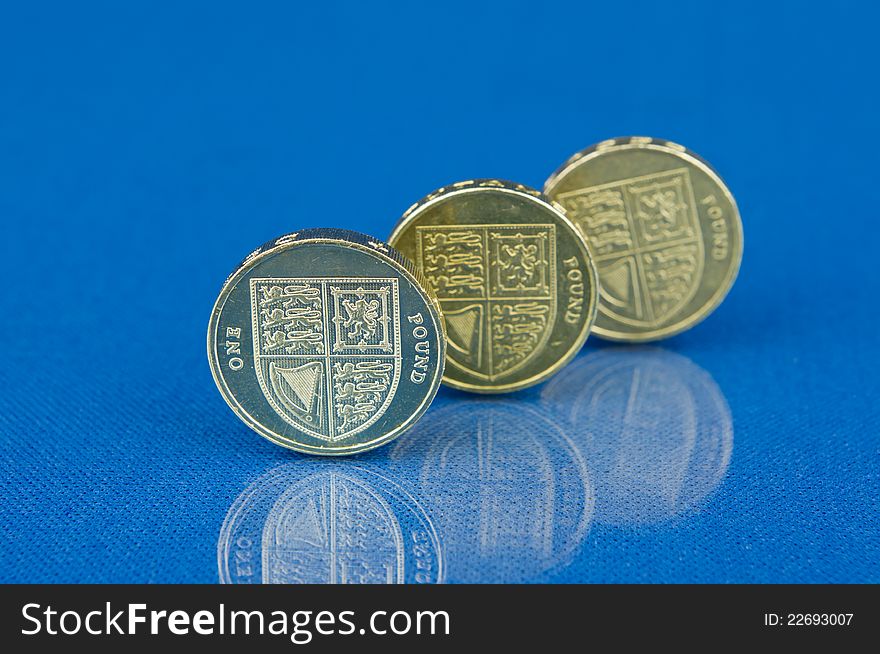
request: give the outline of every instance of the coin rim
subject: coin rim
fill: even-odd
[[[343,456],[369,451],[392,441],[412,427],[425,412],[435,397],[440,385],[445,367],[446,331],[438,300],[428,284],[422,281],[414,265],[389,245],[377,239],[355,232],[349,232],[355,236],[387,246],[400,260],[358,242],[334,236],[308,236],[297,238],[298,233],[324,231],[319,228],[295,232],[279,237],[251,253],[225,281],[211,311],[207,335],[207,350],[212,376],[223,398],[237,416],[251,429],[270,441],[285,448],[306,454],[332,456]],[[319,448],[288,440],[265,427],[245,410],[228,387],[219,371],[220,363],[214,338],[220,316],[231,291],[242,277],[264,259],[292,248],[309,244],[329,244],[351,247],[377,257],[407,278],[420,293],[438,328],[439,353],[437,368],[431,381],[431,385],[422,401],[411,415],[393,430],[376,439],[366,443],[337,448]],[[328,228],[327,232],[342,233],[349,231]]]
[[[491,191],[507,193],[533,201],[542,208],[552,211],[563,225],[567,226],[582,249],[587,266],[591,284],[590,302],[585,312],[586,317],[580,331],[568,351],[551,366],[525,380],[499,386],[487,387],[451,379],[444,373],[442,382],[454,389],[488,395],[512,392],[525,389],[546,381],[573,359],[583,347],[593,327],[599,302],[599,285],[598,270],[589,244],[582,233],[567,216],[564,208],[537,190],[521,184],[498,179],[477,179],[458,182],[439,188],[408,208],[387,238],[393,248],[401,234],[413,224],[423,212],[435,204],[454,195]]]
[[[731,263],[721,285],[699,311],[691,314],[686,318],[664,328],[632,333],[606,329],[593,325],[592,332],[602,339],[619,342],[638,343],[657,341],[682,333],[699,324],[718,308],[732,288],[740,270],[744,246],[742,219],[736,202],[730,190],[718,173],[706,160],[678,143],[651,137],[632,136],[607,139],[574,154],[548,178],[544,185],[544,193],[549,195],[562,178],[581,165],[612,151],[648,149],[679,157],[705,173],[716,183],[732,206],[736,224],[734,230],[738,246],[734,248],[735,260],[731,259]]]

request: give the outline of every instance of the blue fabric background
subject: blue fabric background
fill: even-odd
[[[205,3],[7,4],[0,19],[0,215],[2,222],[0,401],[0,580],[10,582],[217,582],[217,538],[231,504],[256,480],[279,465],[299,463],[304,474],[318,463],[276,447],[247,430],[224,404],[211,379],[203,346],[208,315],[224,277],[254,246],[305,226],[341,226],[385,238],[401,213],[419,197],[451,180],[495,176],[538,186],[571,153],[612,135],[646,134],[681,142],[711,161],[734,190],[743,218],[747,244],[740,277],[725,303],[699,328],[660,344],[661,355],[714,380],[732,415],[733,445],[728,467],[684,512],[674,507],[644,522],[625,520],[627,501],[637,517],[642,495],[619,498],[612,520],[603,519],[598,494],[588,530],[570,543],[564,561],[506,574],[519,560],[485,534],[462,534],[468,524],[492,525],[479,494],[462,493],[457,517],[449,522],[450,503],[419,499],[449,551],[449,581],[880,582],[878,356],[877,47],[875,6],[844,3],[446,3],[437,6],[318,3],[239,4]],[[425,477],[419,457],[385,448],[356,459],[418,496]],[[452,405],[467,411],[469,397],[442,389],[428,415]],[[597,494],[602,488],[602,452],[582,449]],[[494,499],[515,504],[535,490],[514,479]],[[540,387],[506,399],[545,411]],[[591,340],[581,358],[630,352]],[[516,439],[530,428],[521,420],[502,437]]]

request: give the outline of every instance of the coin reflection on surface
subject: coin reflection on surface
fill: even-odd
[[[394,445],[390,457],[398,462],[419,461],[418,493],[430,510],[442,539],[448,580],[452,582],[481,582],[508,583],[530,580],[564,562],[587,535],[594,505],[587,467],[579,452],[558,426],[521,402],[505,400],[460,400],[429,413],[417,427]]]
[[[218,542],[218,566],[221,583],[438,583],[444,575],[440,543],[431,521],[418,502],[394,481],[379,473],[360,466],[334,462],[297,461],[277,468],[262,476],[239,497],[227,513]]]
[[[662,349],[633,347],[606,349],[576,360],[542,390],[541,401],[567,423],[567,430],[589,464],[596,492],[596,523],[616,525],[633,525],[659,523],[684,513],[704,500],[722,480],[729,464],[733,443],[732,419],[725,398],[709,374],[684,357]]]

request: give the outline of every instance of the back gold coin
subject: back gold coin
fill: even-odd
[[[735,280],[741,260],[743,243],[741,220],[734,198],[717,173],[701,158],[676,143],[645,137],[631,137],[606,140],[571,157],[545,184],[545,194],[563,206],[567,214],[585,236],[595,256],[602,288],[593,332],[602,337],[622,341],[647,341],[661,339],[685,331],[707,317],[723,300]]]
[[[437,190],[409,208],[388,239],[392,246],[414,261],[440,302],[447,328],[447,363],[442,381],[458,389],[484,393],[510,392],[541,382],[558,370],[578,352],[588,335],[595,313],[598,295],[597,272],[585,240],[560,209],[535,190],[525,186],[497,180],[464,181]]]

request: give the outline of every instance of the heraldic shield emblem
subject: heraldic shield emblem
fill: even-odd
[[[327,471],[310,477],[306,482],[292,486],[277,500],[267,516],[262,537],[262,583],[325,583],[390,584],[404,582],[404,551],[406,547],[400,523],[388,502],[370,485],[354,476],[334,471]]]
[[[357,278],[256,278],[251,280],[251,301],[256,372],[262,391],[272,407],[288,423],[311,436],[330,442],[340,441],[362,431],[375,422],[387,409],[397,389],[401,365],[399,326],[399,299],[397,279]]]
[[[477,225],[425,226],[416,228],[416,247],[417,263],[439,298],[445,318],[448,339],[447,360],[479,378],[495,381],[517,370],[539,352],[551,332],[556,312],[556,277],[555,226],[551,224],[529,225]]]
[[[689,302],[699,286],[704,265],[704,249],[693,190],[688,170],[683,168],[624,180],[559,195],[557,199],[586,235],[596,259],[602,290],[601,311],[624,323],[639,326],[654,326],[672,316]]]

